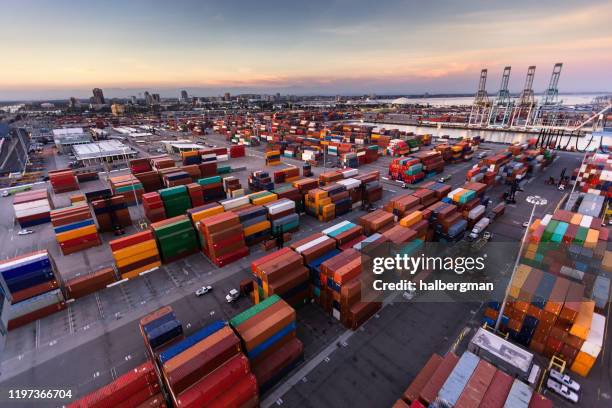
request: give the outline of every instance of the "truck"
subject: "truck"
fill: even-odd
[[[485,217],[484,217],[476,223],[472,229],[472,230],[468,236],[469,240],[476,240],[480,235],[488,226],[490,223],[490,219]]]

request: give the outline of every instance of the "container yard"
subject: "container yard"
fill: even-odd
[[[558,366],[588,389],[594,371],[601,371],[610,287],[607,215],[609,157],[605,153],[583,155],[535,147],[534,142],[504,146],[473,140],[450,144],[419,136],[374,134],[370,127],[343,126],[324,131],[288,126],[292,120],[277,123],[278,136],[258,135],[256,146],[221,130],[207,137],[218,147],[133,158],[125,169],[72,183],[52,179],[2,201],[20,228],[35,229],[33,235],[17,236],[18,229],[7,229],[4,236],[12,245],[3,250],[3,326],[7,332],[3,365],[15,368],[8,385],[48,369],[71,353],[93,354],[99,368],[66,374],[76,393],[72,406],[270,406],[280,399],[289,406],[301,406],[311,387],[342,387],[342,395],[317,402],[324,406],[341,406],[340,401],[355,393],[357,406],[370,406],[380,400],[391,406],[475,406],[489,400],[492,406],[563,405],[568,401],[545,386],[551,369]],[[509,287],[498,336],[493,331],[502,310],[502,299],[452,305],[413,300],[399,302],[362,299],[362,290],[369,278],[363,251],[389,244],[416,248],[423,243],[486,245],[485,232],[499,241],[519,242],[525,234],[525,245]],[[470,346],[482,330],[532,358],[530,367],[517,367],[494,350]],[[366,380],[360,372],[368,361],[396,361],[396,354],[419,327],[428,327],[401,364],[375,364],[377,375]],[[527,194],[542,194],[550,203],[536,210],[530,225],[523,228],[530,205],[524,201]],[[329,370],[348,370],[349,383],[319,383]],[[19,284],[16,279],[21,259],[35,258],[40,272],[26,272]],[[574,191],[564,192],[548,184],[549,177],[557,177],[564,170]],[[123,339],[111,348],[102,344],[104,333]],[[48,355],[47,360],[27,366],[33,355]],[[327,166],[324,158],[336,158],[340,167]],[[210,292],[197,297],[193,293],[209,284]],[[592,402],[596,395],[583,392],[579,398]],[[531,366],[541,367],[535,379],[530,380]]]
[[[19,32],[20,53],[8,46],[0,90],[0,291],[0,407],[135,408],[374,408],[535,408],[612,406],[610,327],[612,192],[612,98],[603,58],[610,47],[604,40],[610,6],[601,1],[559,6],[472,4],[427,7],[411,3],[315,7],[309,4],[162,4],[94,9],[86,3],[72,6],[11,4],[5,8],[6,44],[13,44],[11,33]],[[530,60],[526,78],[515,78]],[[34,24],[49,28],[45,39]]]

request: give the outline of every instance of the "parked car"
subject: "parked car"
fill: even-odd
[[[195,291],[195,295],[198,297],[202,296],[208,293],[213,290],[212,286],[208,285],[209,286],[203,286]]]
[[[8,190],[3,190],[1,194],[2,197],[8,197],[10,194]]]
[[[438,182],[443,183],[451,179],[452,177],[452,175],[450,174],[445,175],[447,176],[443,176],[438,179]]]
[[[578,394],[570,389],[566,386],[561,384],[553,379],[549,377],[546,383],[546,387],[552,392],[562,397],[571,402],[576,403],[578,402],[579,398]]]
[[[488,156],[488,152],[484,151],[479,153],[478,153],[477,157],[478,159],[482,159]]]
[[[527,228],[529,226],[529,222],[527,221],[525,221],[522,225],[523,228]]]
[[[563,374],[555,369],[550,369],[549,376],[555,380],[563,385],[565,385],[575,392],[579,392],[581,387],[579,383],[572,379],[567,374]]]
[[[23,229],[18,232],[18,235],[26,235],[33,234],[34,232],[33,230],[27,229]]]
[[[229,303],[231,303],[235,301],[239,298],[240,294],[240,292],[236,289],[231,289],[227,295],[226,296],[226,301]]]

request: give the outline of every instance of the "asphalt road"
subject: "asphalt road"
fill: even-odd
[[[226,319],[249,307],[247,298],[229,306],[224,300],[225,291],[237,286],[242,278],[250,277],[249,262],[263,255],[260,249],[253,248],[251,255],[224,268],[216,268],[200,253],[168,265],[146,276],[77,300],[66,310],[10,332],[0,367],[0,404],[7,388],[29,386],[70,388],[77,397],[98,388],[145,360],[143,344],[136,321],[145,314],[167,304],[173,307],[188,334],[216,318]],[[356,406],[390,406],[433,352],[444,353],[464,328],[477,325],[479,305],[409,304],[396,303],[385,308],[361,330],[351,335],[346,347],[335,350],[335,344],[350,332],[313,304],[298,310],[298,336],[305,344],[306,361],[314,361],[312,370],[285,394],[279,396],[285,406],[346,406],[344,400]],[[11,243],[0,248],[0,257],[4,258],[39,248],[50,248],[65,279],[112,263],[110,249],[105,245],[65,257],[59,254],[50,225],[37,227],[35,235],[16,237],[17,228],[4,218],[0,230],[0,240]],[[557,177],[563,167],[571,169],[579,164],[581,155],[562,153],[549,170],[536,176],[519,195],[517,205],[507,208],[506,214],[490,228],[499,239],[519,240],[524,231],[520,224],[527,218],[530,209],[521,194],[537,193],[549,199],[547,207],[538,209],[538,215],[553,211],[562,194],[543,182],[550,175]],[[259,149],[248,149],[250,156],[230,161],[233,167],[247,166],[247,171],[236,173],[245,187],[248,171],[261,169],[263,155]],[[344,219],[354,219],[363,213],[356,211],[324,225],[305,215],[296,239],[321,230]],[[444,174],[453,174],[450,185],[461,186],[470,163],[446,166]],[[383,202],[395,195],[406,192],[395,183],[385,181]],[[389,158],[381,158],[378,162],[362,167],[360,171],[375,169],[386,175]],[[197,299],[192,293],[202,284],[213,284],[212,294]],[[82,190],[89,191],[104,185],[104,180],[82,184]],[[0,212],[12,211],[10,199],[0,199]],[[58,206],[67,205],[69,192],[54,198]],[[496,203],[495,193],[501,195],[505,188],[497,186],[490,194]],[[30,406],[61,406],[57,401],[46,405],[38,403]],[[329,352],[329,361],[319,362],[321,355]],[[300,164],[297,160],[283,159],[287,163]],[[133,219],[137,216],[138,208],[132,207]],[[313,169],[317,175],[323,169]],[[267,394],[276,397],[278,391]],[[487,146],[497,150],[499,145]],[[105,235],[105,241],[113,238]]]

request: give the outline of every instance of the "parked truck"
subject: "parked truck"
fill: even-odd
[[[479,238],[480,236],[488,226],[490,223],[490,219],[485,217],[484,217],[476,223],[472,229],[468,237],[470,240],[475,240]]]

